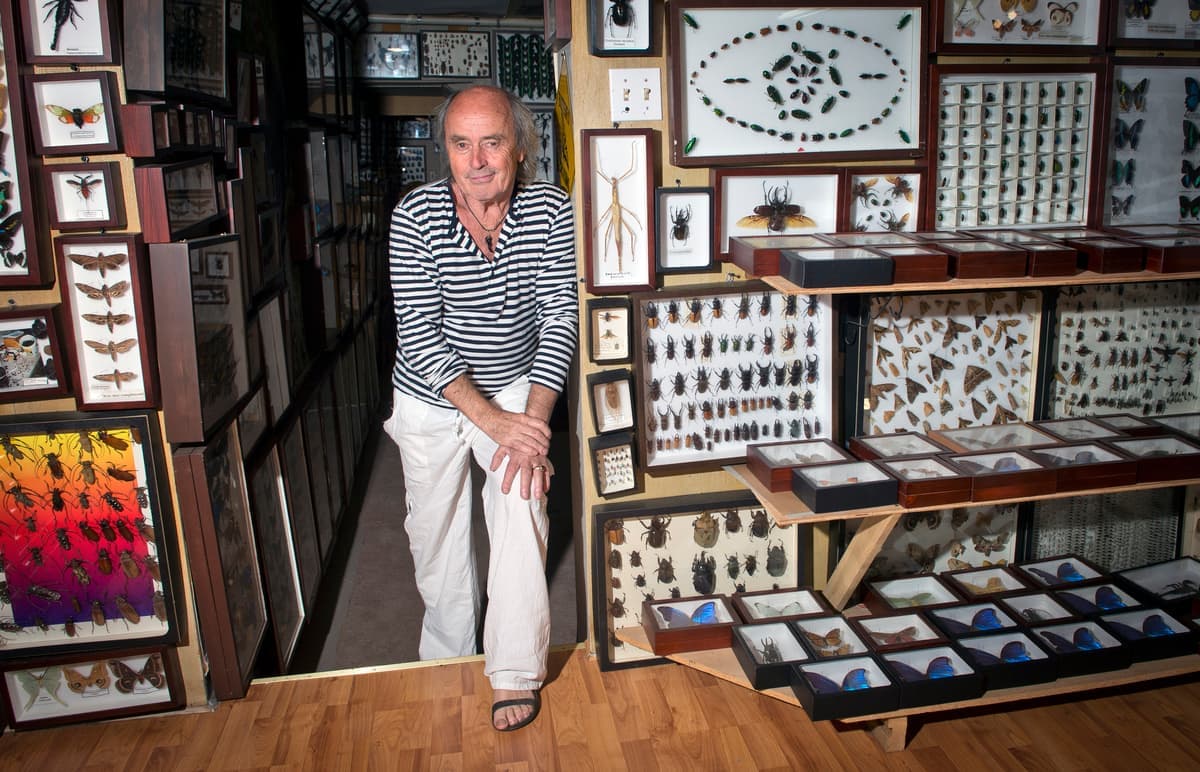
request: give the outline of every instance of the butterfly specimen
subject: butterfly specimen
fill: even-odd
[[[1119,149],[1123,149],[1127,144],[1131,150],[1137,150],[1140,139],[1140,132],[1144,124],[1144,119],[1139,119],[1130,124],[1121,119],[1117,119],[1114,140],[1115,146]]]
[[[985,555],[989,555],[993,552],[997,552],[1006,548],[1009,538],[1009,532],[1005,531],[997,536],[990,538],[981,534],[977,534],[972,537],[975,551],[979,552]]]
[[[757,602],[752,603],[758,616],[763,618],[770,617],[790,616],[805,613],[805,606],[798,601],[789,603],[780,608],[775,607],[765,603]]]
[[[39,695],[43,692],[66,708],[67,704],[58,694],[61,684],[63,672],[59,667],[50,666],[40,675],[36,675],[30,670],[16,670],[15,674],[23,689],[29,694],[29,698],[24,707],[24,711],[29,711],[33,706]]]
[[[956,674],[949,656],[939,656],[931,659],[924,672],[904,662],[893,660],[889,660],[893,668],[900,677],[907,681],[917,681],[952,677]]]
[[[1150,19],[1152,12],[1152,8],[1155,4],[1157,0],[1126,0],[1125,16],[1129,19]]]
[[[1038,567],[1031,566],[1026,569],[1032,573],[1046,584],[1059,584],[1065,582],[1079,582],[1084,580],[1085,576],[1076,568],[1072,562],[1067,561],[1059,564],[1054,575]]]
[[[1114,185],[1133,184],[1135,168],[1135,159],[1130,159],[1124,162],[1118,160],[1114,160],[1113,167],[1113,177]]]
[[[994,607],[987,606],[976,611],[969,624],[947,616],[938,615],[941,626],[947,633],[956,636],[974,632],[988,631],[1001,629],[1004,625],[998,616]]]
[[[934,544],[927,547],[922,547],[914,542],[908,544],[906,550],[909,557],[917,564],[918,568],[921,573],[929,573],[934,570],[936,558],[940,553],[941,544]]]
[[[1063,4],[1055,2],[1049,2],[1047,5],[1048,15],[1051,25],[1056,26],[1067,26],[1073,23],[1073,15],[1078,9],[1078,2],[1073,1]]]
[[[113,383],[117,389],[121,389],[123,384],[137,379],[138,375],[133,372],[126,372],[115,369],[110,373],[101,373],[93,375],[93,379],[104,382]]]
[[[1001,10],[1007,13],[1020,7],[1025,13],[1030,13],[1036,8],[1038,0],[1000,0]]]
[[[1040,631],[1043,637],[1060,653],[1067,653],[1079,651],[1094,650],[1104,648],[1102,643],[1097,639],[1091,629],[1087,627],[1079,627],[1074,632],[1071,641],[1053,631],[1047,630]]]
[[[999,576],[992,576],[982,585],[977,584],[961,579],[956,579],[965,589],[975,595],[992,594],[1008,590]]]
[[[842,629],[835,627],[824,635],[817,634],[807,630],[802,630],[806,638],[816,651],[818,655],[823,657],[838,656],[851,653],[853,646],[850,642],[843,642]]]
[[[85,696],[94,696],[98,693],[106,693],[109,685],[109,679],[102,662],[96,662],[92,667],[89,673],[85,675],[69,667],[63,667],[63,672],[66,677],[68,688],[74,693]]]
[[[1017,21],[1017,17],[1013,17],[1006,22],[1002,22],[997,19],[992,20],[993,27],[997,34],[999,39],[1003,39],[1006,34],[1014,29]]]
[[[855,668],[846,673],[840,685],[827,677],[815,672],[805,671],[805,675],[816,692],[826,694],[836,693],[842,691],[854,691],[872,688],[865,668]]]
[[[1196,218],[1200,217],[1200,196],[1195,197],[1191,197],[1179,195],[1180,213],[1180,218]]]
[[[1118,101],[1121,112],[1127,112],[1131,110],[1135,110],[1140,112],[1145,110],[1145,97],[1149,82],[1147,78],[1143,78],[1140,82],[1132,86],[1118,79],[1116,85],[1118,96]]]
[[[1002,646],[999,657],[980,649],[971,647],[967,649],[979,665],[992,666],[1007,663],[1026,662],[1032,659],[1023,641],[1019,640],[1014,640],[1006,643]]]
[[[917,607],[927,605],[935,600],[933,593],[927,592],[922,592],[909,596],[884,596],[886,601],[894,608],[906,608]]]
[[[1197,145],[1200,144],[1200,128],[1192,121],[1184,119],[1182,123],[1182,128],[1184,136],[1184,143],[1183,152],[1189,153],[1196,149]]]
[[[1125,640],[1136,640],[1148,637],[1163,637],[1177,634],[1175,630],[1164,620],[1161,614],[1154,613],[1146,616],[1143,620],[1140,629],[1123,622],[1106,618],[1107,624]]]
[[[80,315],[82,319],[91,323],[106,326],[109,331],[113,333],[115,326],[126,324],[132,321],[133,317],[128,314],[114,314],[110,311],[102,315],[86,313]]]
[[[974,29],[979,20],[973,18],[965,22],[957,20],[954,23],[953,37],[974,37],[975,34]]]
[[[85,200],[90,198],[94,188],[99,187],[103,185],[103,179],[97,178],[93,175],[82,175],[76,174],[73,179],[68,179],[64,181],[75,189],[77,194],[81,198]]]
[[[1125,197],[1111,196],[1111,208],[1112,216],[1128,216],[1135,198],[1135,194],[1131,194]]]
[[[768,192],[765,180],[763,186],[763,204],[754,208],[753,214],[740,218],[737,222],[738,226],[755,228],[766,227],[768,231],[782,232],[789,227],[816,227],[816,222],[805,215],[801,206],[791,203],[790,185],[786,184],[779,186],[772,186]]]
[[[97,270],[102,278],[106,276],[107,271],[117,269],[126,263],[127,255],[123,253],[106,254],[101,252],[94,255],[75,253],[68,254],[68,258],[73,262],[86,270]]]
[[[897,198],[902,196],[910,203],[913,199],[914,193],[913,189],[906,178],[902,176],[885,176],[885,180],[892,185],[889,191],[888,195],[893,198]]]
[[[1093,614],[1102,611],[1108,611],[1126,608],[1126,603],[1118,593],[1111,587],[1106,584],[1096,589],[1091,599],[1086,597],[1084,589],[1063,594],[1064,600],[1084,614]]]
[[[119,342],[111,341],[104,343],[85,339],[84,343],[89,347],[98,353],[110,356],[112,361],[116,362],[118,354],[126,353],[134,348],[137,344],[137,339],[131,338]]]
[[[136,671],[124,662],[119,660],[109,660],[108,664],[116,679],[114,684],[119,692],[127,694],[133,693],[140,684],[148,684],[154,689],[162,689],[166,683],[162,670],[162,663],[159,655],[155,654],[148,657],[145,663],[140,671]]]
[[[75,283],[76,288],[82,292],[89,298],[95,300],[104,300],[108,306],[112,306],[112,299],[123,296],[128,290],[130,285],[128,281],[120,281],[110,286],[105,284],[98,288],[82,283]]]
[[[875,631],[867,630],[868,634],[877,645],[892,645],[916,642],[919,638],[919,629],[915,626],[909,626],[893,632],[883,631]]]
[[[715,601],[708,601],[699,605],[689,614],[671,606],[659,606],[655,608],[668,628],[686,627],[696,625],[712,624],[718,621]]]
[[[87,108],[68,108],[51,104],[46,104],[45,109],[53,114],[64,124],[73,124],[81,130],[87,124],[94,124],[100,121],[105,109],[104,103],[98,103]]]
[[[1027,38],[1031,38],[1035,33],[1039,31],[1045,19],[1039,19],[1035,22],[1030,22],[1022,17],[1021,22],[1022,30],[1026,35]]]
[[[1200,105],[1200,82],[1189,76],[1185,78],[1185,107],[1188,112],[1194,112]]]

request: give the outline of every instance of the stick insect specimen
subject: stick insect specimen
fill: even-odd
[[[630,177],[636,171],[637,163],[636,143],[631,143],[631,166],[620,176],[608,175],[598,164],[598,175],[611,186],[611,205],[601,214],[596,228],[604,227],[603,243],[605,256],[609,254],[608,245],[610,237],[616,250],[618,272],[623,271],[624,241],[624,233],[628,232],[630,241],[629,246],[631,251],[635,249],[637,233],[629,223],[631,219],[639,229],[643,227],[637,217],[626,207],[621,204],[619,196],[619,184]]]

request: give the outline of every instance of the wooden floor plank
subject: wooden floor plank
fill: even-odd
[[[861,726],[812,722],[795,706],[673,663],[601,673],[596,662],[581,650],[555,651],[551,680],[542,691],[543,713],[531,727],[508,734],[490,728],[491,691],[478,658],[417,668],[385,669],[254,683],[243,700],[223,703],[211,712],[194,712],[4,734],[0,739],[0,767],[17,770],[228,770],[359,769],[516,770],[727,769],[750,770],[843,769],[939,772],[968,767],[981,770],[1164,769],[1200,768],[1200,737],[1193,718],[1200,713],[1200,681],[1195,677],[1067,699],[939,714],[921,723],[907,750],[885,754]]]

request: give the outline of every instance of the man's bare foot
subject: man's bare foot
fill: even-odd
[[[494,699],[492,718],[494,728],[500,731],[511,731],[527,724],[532,721],[540,707],[540,696],[532,690],[512,690],[496,689],[493,694]]]

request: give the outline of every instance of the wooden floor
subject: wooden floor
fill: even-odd
[[[545,688],[543,713],[531,727],[509,734],[496,733],[489,725],[490,692],[478,657],[441,665],[402,667],[254,683],[246,699],[221,704],[214,712],[180,714],[7,734],[0,739],[0,769],[45,772],[61,770],[432,769],[779,769],[902,769],[1175,770],[1200,768],[1200,681],[1175,681],[1164,686],[930,721],[917,728],[907,750],[885,755],[864,730],[808,721],[802,710],[683,666],[672,664],[602,673],[581,648],[552,652],[551,681]]]

